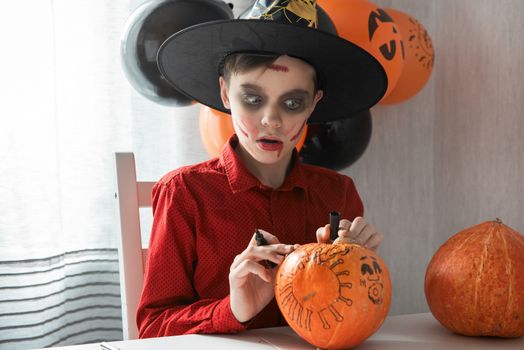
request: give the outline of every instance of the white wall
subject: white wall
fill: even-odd
[[[354,178],[364,200],[368,219],[384,232],[386,236],[380,253],[388,263],[394,284],[393,314],[428,311],[423,291],[423,283],[426,266],[437,248],[454,233],[479,223],[499,217],[508,225],[520,232],[524,232],[524,183],[521,178],[524,168],[524,84],[522,80],[524,73],[524,2],[517,0],[492,1],[488,0],[376,0],[378,6],[394,8],[410,14],[421,22],[430,33],[436,53],[435,65],[430,81],[418,95],[401,104],[373,107],[373,135],[369,146],[362,158],[345,172]]]
[[[354,178],[365,203],[367,219],[387,236],[379,252],[387,262],[393,279],[394,297],[391,314],[428,311],[423,292],[423,282],[426,266],[436,249],[451,235],[467,227],[498,217],[518,231],[524,232],[524,183],[520,178],[524,170],[524,106],[522,78],[524,74],[524,2],[517,0],[375,0],[383,8],[394,8],[410,14],[421,22],[430,33],[436,53],[435,64],[431,79],[418,95],[401,104],[373,107],[373,135],[367,150],[360,160],[343,172]],[[157,178],[168,170],[208,158],[198,135],[198,107],[168,108],[134,97],[133,114],[137,128],[142,124],[154,129],[140,140],[135,140],[133,147],[137,155],[138,176],[147,179]],[[161,164],[150,164],[147,160],[152,152],[165,155]],[[232,1],[237,15],[253,1]]]

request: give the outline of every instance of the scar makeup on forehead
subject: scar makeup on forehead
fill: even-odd
[[[296,140],[301,134],[306,124],[307,120],[302,124],[302,125],[299,130],[290,140],[291,142]]]
[[[278,72],[289,72],[289,68],[287,66],[275,64],[272,64],[268,66],[269,69],[274,70]]]

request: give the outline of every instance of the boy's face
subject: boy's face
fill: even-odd
[[[228,85],[220,76],[221,97],[225,107],[231,110],[234,129],[243,148],[257,161],[266,164],[271,164],[288,159],[297,143],[309,117],[322,96],[322,91],[314,91],[314,69],[302,60],[286,56],[281,56],[268,67],[256,68],[247,72],[232,74]]]

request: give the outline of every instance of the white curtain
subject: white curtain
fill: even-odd
[[[0,349],[30,349],[53,346],[122,339],[122,332],[116,237],[119,231],[117,204],[115,197],[115,175],[113,153],[119,151],[132,151],[136,155],[138,178],[154,181],[171,169],[207,159],[198,132],[198,106],[175,108],[158,105],[139,95],[126,80],[120,65],[120,38],[126,19],[142,1],[72,0],[27,0],[4,2],[0,14],[0,78]]]

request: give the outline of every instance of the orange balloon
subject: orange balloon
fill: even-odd
[[[384,96],[386,96],[392,91],[400,76],[404,64],[403,45],[402,37],[396,25],[391,17],[381,8],[369,1],[365,0],[318,0],[317,3],[329,16],[335,25],[339,36],[356,44],[367,51],[377,59],[384,68],[388,79],[388,87]]]
[[[302,147],[303,146],[306,139],[308,127],[308,125],[306,124],[303,129],[298,142],[297,143],[295,147],[298,150],[296,151],[300,151]]]
[[[403,70],[397,83],[392,92],[387,96],[381,100],[380,104],[393,104],[405,101],[418,93],[428,81],[431,74],[434,63],[434,51],[431,39],[427,31],[420,22],[407,14],[397,10],[391,9],[386,9],[386,11],[394,20],[403,38],[406,56]]]
[[[230,137],[235,133],[230,114],[225,113],[211,108],[202,104],[199,113],[199,126],[200,136],[207,153],[212,157],[216,157],[220,155],[224,146]],[[307,124],[303,130],[299,140],[296,145],[297,151],[300,151],[306,139],[307,131]]]
[[[219,156],[223,147],[227,141],[235,132],[233,126],[230,115],[226,113],[213,109],[204,105],[201,105],[199,115],[199,123],[200,137],[207,152],[211,157],[215,157]]]

